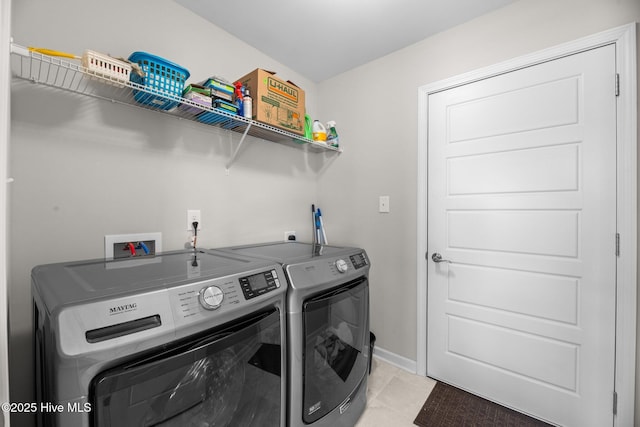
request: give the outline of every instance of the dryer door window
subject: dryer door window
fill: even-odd
[[[209,334],[181,344],[169,350],[161,350],[144,358],[99,374],[92,382],[91,397],[93,412],[93,427],[145,426],[171,427],[206,426],[280,426],[281,413],[282,371],[280,314],[276,309],[220,329],[212,330]]]
[[[368,307],[368,281],[364,277],[304,302],[303,306],[304,350],[303,419],[305,423],[313,423],[342,404],[358,386],[368,371],[369,320]]]

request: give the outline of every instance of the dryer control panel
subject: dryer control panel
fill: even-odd
[[[356,254],[350,256],[349,258],[356,270],[367,266],[369,263],[366,257],[364,252]]]
[[[285,270],[289,280],[287,282],[290,287],[297,290],[306,289],[318,289],[319,286],[332,286],[338,283],[345,282],[356,278],[368,274],[370,267],[370,262],[368,256],[364,250],[355,250],[334,256],[328,256],[318,257],[293,264],[286,265]]]

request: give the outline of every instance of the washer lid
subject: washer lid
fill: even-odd
[[[32,271],[32,280],[34,292],[40,295],[51,311],[56,306],[128,294],[138,294],[162,288],[166,288],[186,283],[234,274],[271,264],[267,261],[258,260],[239,254],[233,254],[216,251],[192,250],[160,253],[150,258],[107,260],[95,260],[37,266]]]

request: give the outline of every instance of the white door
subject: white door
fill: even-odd
[[[428,104],[428,256],[439,252],[444,262],[428,261],[428,318],[427,375],[554,424],[580,427],[613,425],[616,265],[616,149],[615,46],[609,45],[429,95]]]

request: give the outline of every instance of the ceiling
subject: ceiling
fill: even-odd
[[[515,0],[269,0],[236,0],[222,3],[213,1],[191,0],[174,0],[178,3],[314,82],[319,82],[356,67],[513,2]]]

